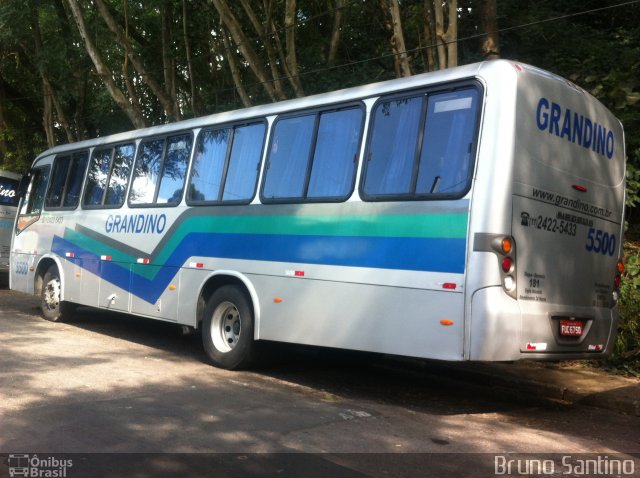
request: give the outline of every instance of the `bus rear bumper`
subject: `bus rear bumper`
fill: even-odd
[[[468,359],[475,361],[511,361],[525,359],[548,360],[598,359],[609,355],[613,350],[618,313],[617,306],[612,308],[572,307],[568,308],[551,304],[524,303],[513,299],[505,294],[501,287],[489,287],[478,291],[472,296]],[[562,337],[559,332],[560,320],[577,319],[582,321],[584,329],[581,337]]]

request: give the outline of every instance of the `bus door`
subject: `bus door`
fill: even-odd
[[[22,202],[16,223],[16,230],[12,241],[10,283],[11,289],[32,294],[34,293],[36,258],[42,254],[43,248],[42,239],[38,231],[38,227],[44,204],[45,194],[50,172],[50,164],[41,164],[32,169],[25,197]],[[45,247],[51,248],[50,244]]]

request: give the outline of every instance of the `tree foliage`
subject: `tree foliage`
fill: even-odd
[[[499,55],[543,67],[568,78],[588,90],[607,105],[622,120],[626,130],[629,177],[628,205],[634,206],[639,202],[638,189],[640,162],[640,4],[613,6],[602,0],[542,0],[533,3],[520,0],[282,0],[154,0],[147,2],[104,0],[4,0],[0,5],[0,167],[22,171],[37,153],[47,146],[239,107],[264,103],[493,58]],[[631,208],[631,223],[639,222],[635,208]]]
[[[640,199],[640,76],[640,3],[628,3],[617,6],[603,0],[508,0],[188,0],[154,0],[147,2],[112,0],[4,0],[0,5],[0,168],[23,171],[37,153],[48,146],[235,108],[270,102],[502,56],[537,65],[564,76],[590,91],[613,111],[625,125],[628,157],[628,203],[632,225],[640,222],[636,206]]]

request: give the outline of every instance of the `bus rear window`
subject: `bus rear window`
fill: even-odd
[[[374,120],[367,156],[368,160],[361,190],[364,198],[370,200],[409,199],[423,199],[442,197],[459,197],[465,193],[470,182],[478,119],[479,95],[476,88],[466,88],[451,92],[442,92],[405,98],[383,100],[376,105],[373,114]]]

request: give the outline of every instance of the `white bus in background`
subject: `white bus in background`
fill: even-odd
[[[10,253],[11,243],[14,233],[13,229],[19,200],[18,192],[21,176],[11,172],[0,170],[0,274],[4,276],[9,272]]]
[[[200,329],[205,350],[214,364],[230,369],[249,365],[258,341],[276,341],[447,360],[491,360],[600,358],[612,350],[617,326],[617,295],[621,272],[625,168],[624,138],[621,123],[591,95],[565,79],[528,65],[499,60],[189,120],[61,146],[43,152],[32,164],[30,185],[21,204],[12,251],[11,288],[40,296],[45,319],[68,319],[77,304],[129,313]]]

